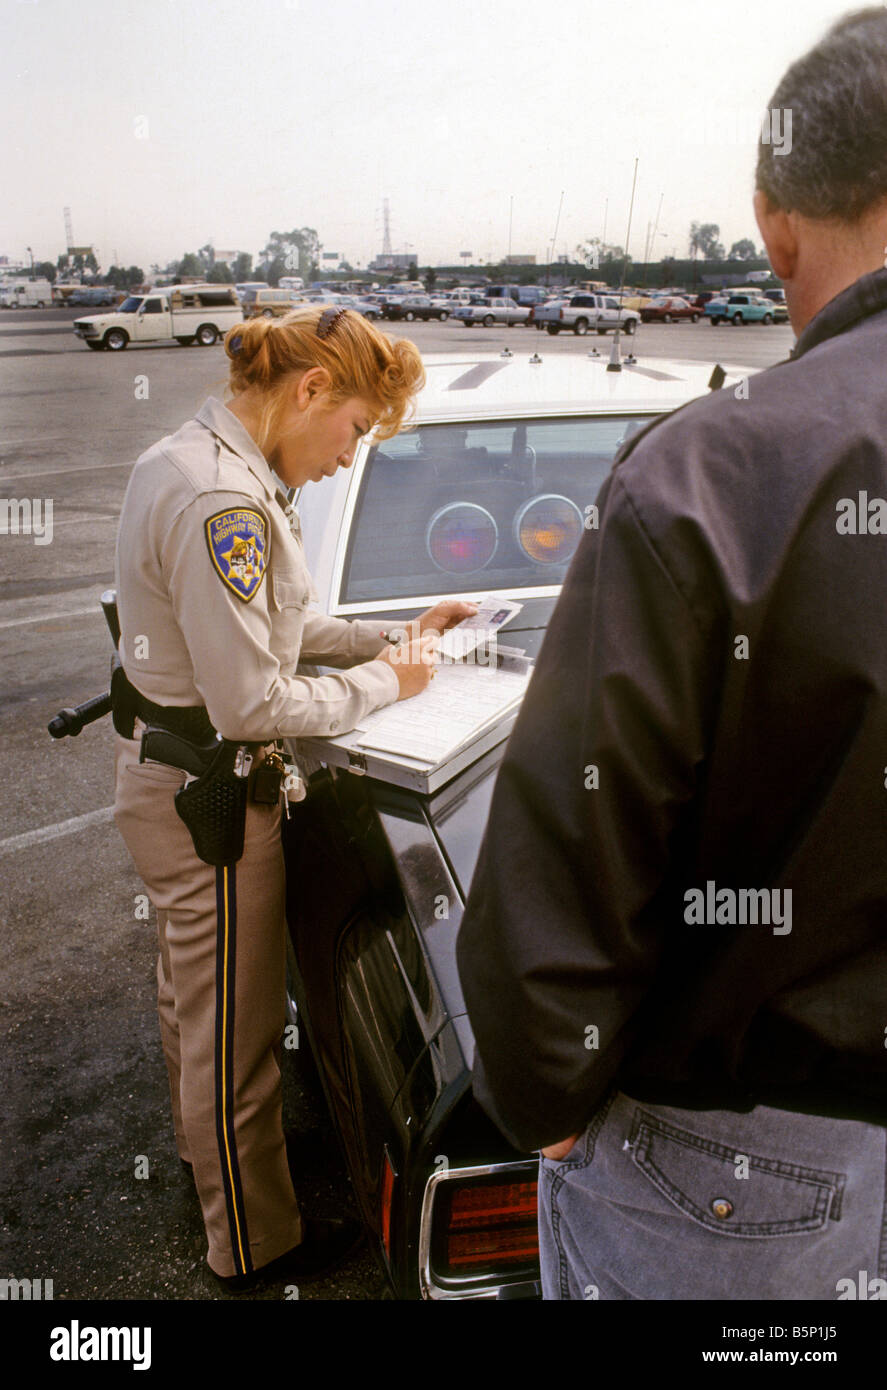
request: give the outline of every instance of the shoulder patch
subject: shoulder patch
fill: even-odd
[[[257,511],[246,508],[235,508],[215,514],[205,522],[205,534],[212,563],[223,583],[244,602],[249,602],[259,589],[267,567],[270,541],[266,519]]]

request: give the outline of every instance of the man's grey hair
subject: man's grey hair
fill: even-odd
[[[830,28],[822,40],[788,69],[770,100],[769,111],[791,111],[791,150],[787,153],[762,137],[757,154],[756,185],[776,207],[812,218],[836,217],[851,223],[858,220],[869,208],[887,196],[887,8],[880,6],[850,12]]]

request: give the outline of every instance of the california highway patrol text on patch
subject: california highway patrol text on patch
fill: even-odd
[[[259,513],[245,507],[217,513],[205,522],[205,532],[212,562],[223,583],[244,602],[249,602],[260,587],[267,565],[270,540],[266,519]]]

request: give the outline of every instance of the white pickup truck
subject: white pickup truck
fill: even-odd
[[[600,335],[618,327],[628,334],[634,334],[641,317],[637,311],[620,307],[619,300],[614,296],[603,294],[581,293],[573,296],[569,299],[555,300],[535,308],[532,321],[538,330],[545,329],[554,336],[562,330],[572,329],[575,334],[583,335],[593,329]]]
[[[146,294],[128,296],[116,311],[75,319],[73,326],[74,333],[92,349],[118,351],[125,349],[130,342],[174,340],[186,346],[196,341],[200,346],[212,346],[230,327],[243,321],[243,309],[233,285],[174,285],[155,289]]]

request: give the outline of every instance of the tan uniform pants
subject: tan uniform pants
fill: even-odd
[[[299,1243],[303,1231],[288,1168],[282,1126],[280,1053],[285,1016],[285,948],[284,871],[279,832],[280,807],[248,804],[244,854],[234,866],[216,869],[197,858],[190,835],[174,808],[174,793],[186,780],[179,770],[154,763],[138,765],[140,740],[117,737],[115,820],[157,911],[159,941],[158,992],[161,1035],[168,1069],[176,1138],[180,1155],[192,1163],[208,1239],[208,1263],[221,1276],[251,1272]]]

